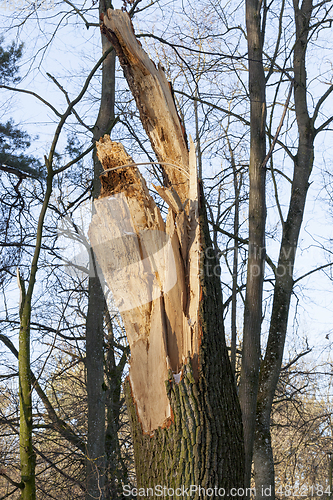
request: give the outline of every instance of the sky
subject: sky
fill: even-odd
[[[80,21],[64,23],[53,42],[48,46],[50,34],[58,22],[60,9],[50,0],[45,4],[46,12],[40,11],[40,21],[31,19],[17,28],[25,45],[21,74],[23,78],[19,86],[33,90],[52,102],[55,107],[61,111],[67,107],[64,95],[56,87],[47,72],[56,77],[73,98],[79,90],[88,67],[92,66],[99,56],[100,50],[98,28],[92,27],[88,30]],[[332,244],[332,214],[327,203],[318,204],[318,200],[325,197],[323,186],[323,170],[331,168],[332,158],[328,153],[332,133],[325,133],[317,143],[316,160],[307,205],[307,213],[301,233],[301,244],[297,254],[296,278],[315,266],[327,263],[320,247]],[[333,332],[332,321],[333,315],[332,282],[320,273],[316,273],[302,281],[302,287],[297,286],[290,315],[290,331],[294,331],[301,345],[305,336],[309,337],[309,344],[319,351],[333,340]],[[20,96],[2,91],[1,106],[7,106],[8,112],[6,116],[10,116],[34,137],[31,152],[42,158],[45,153],[55,130],[55,117],[52,111],[31,96]],[[15,30],[7,30],[11,24],[19,24],[13,15],[19,8],[28,6],[27,0],[0,0],[0,18],[6,42],[15,39]],[[78,109],[93,123],[96,115],[96,96],[91,93]],[[273,240],[268,239],[268,252],[276,257],[276,245]],[[275,215],[269,210],[268,221],[272,228],[276,222]],[[145,24],[145,14],[141,14],[137,22]],[[212,165],[212,170],[220,169],[220,165],[216,160]],[[173,24],[170,16],[163,27],[164,32],[168,23]],[[117,9],[123,4],[120,0],[113,4]],[[263,322],[264,338],[268,326]],[[239,317],[239,331],[242,327],[242,318]],[[91,21],[96,23],[97,11]],[[44,13],[47,18],[47,23],[42,20]],[[325,113],[333,106],[331,102]],[[274,202],[269,198],[269,206]],[[64,146],[65,138],[60,142]],[[155,26],[156,32],[160,26]],[[154,27],[150,20],[150,27]]]

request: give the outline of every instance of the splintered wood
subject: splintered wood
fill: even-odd
[[[164,166],[166,176],[170,184],[175,187],[182,202],[186,201],[188,189],[188,177],[183,170],[188,168],[188,150],[183,126],[180,121],[171,92],[170,85],[165,76],[164,70],[160,65],[156,66],[143,49],[135,36],[129,16],[122,11],[108,9],[107,14],[103,16],[101,28],[103,33],[111,42],[115,49],[129,86],[135,99],[140,114],[140,118],[154,150],[159,161],[175,164],[178,168],[168,165]]]
[[[128,15],[122,11],[109,11],[103,20],[102,30],[112,41],[130,87],[136,100],[142,120],[159,161],[168,162],[174,166],[161,164],[165,172],[166,186],[154,186],[170,209],[164,223],[158,208],[149,193],[145,181],[136,166],[125,166],[134,163],[121,144],[111,141],[107,135],[97,143],[97,153],[105,172],[101,176],[102,189],[100,198],[95,203],[95,211],[89,231],[90,240],[103,274],[123,319],[131,350],[129,379],[140,422],[145,433],[152,434],[155,429],[167,425],[171,417],[171,410],[165,386],[169,368],[173,372],[175,380],[179,381],[184,364],[190,356],[194,374],[198,378],[198,358],[200,339],[198,320],[200,289],[199,269],[200,249],[200,240],[198,206],[198,185],[195,148],[192,140],[188,151],[169,86],[161,67],[157,68],[136,40]]]

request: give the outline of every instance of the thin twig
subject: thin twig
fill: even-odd
[[[274,137],[270,148],[268,153],[265,158],[262,164],[263,169],[266,165],[273,152],[276,143],[283,124],[284,120],[289,104],[292,93],[293,84],[290,84],[290,86],[286,102],[285,103],[282,115],[280,121],[280,122]]]

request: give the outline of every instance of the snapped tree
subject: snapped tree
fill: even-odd
[[[218,279],[211,277],[218,269],[206,228],[203,197],[193,191],[193,152],[190,160],[165,79],[160,86],[161,90],[147,98],[162,72],[149,63],[145,67],[136,56],[139,50],[131,38],[128,51],[119,37],[118,52],[139,107],[142,119],[164,172],[164,185],[155,187],[170,208],[165,228],[142,179],[134,167],[123,167],[134,162],[120,148],[106,139],[99,146],[99,153],[105,169],[115,168],[102,176],[104,185],[101,199],[96,204],[100,211],[108,211],[105,220],[111,219],[105,240],[118,256],[106,273],[111,275],[110,286],[124,303],[119,302],[132,346],[131,391],[126,386],[134,436],[139,484],[146,487],[163,480],[172,470],[183,484],[193,479],[207,485],[218,482],[219,472],[227,470],[228,484],[235,486],[243,484],[229,475],[230,462],[221,462],[217,447],[226,445],[223,433],[216,439],[226,422],[238,432],[237,442],[241,448],[239,410],[236,411],[236,424],[227,421],[226,411],[234,405],[235,392],[229,377],[225,349],[216,339],[223,337],[222,310]],[[251,116],[249,124],[244,118],[243,123],[251,128],[250,160],[250,241],[238,237],[236,220],[234,237],[243,245],[249,243],[248,275],[244,327],[243,361],[240,390],[245,437],[246,485],[250,482],[253,444],[255,476],[259,497],[263,487],[270,486],[274,495],[274,465],[270,437],[270,412],[282,361],[291,298],[295,283],[293,269],[313,160],[315,136],[330,125],[331,118],[325,118],[318,126],[324,105],[332,90],[331,84],[309,111],[305,68],[308,43],[330,18],[330,3],[323,2],[314,7],[310,1],[291,5],[271,3],[248,1],[247,19]],[[104,470],[103,415],[102,328],[98,329],[98,343],[94,337],[103,314],[104,298],[99,290],[97,300],[91,302],[87,327],[90,345],[86,365],[91,359],[88,376],[91,390],[89,446],[88,498],[102,487]],[[283,235],[278,266],[270,263],[275,275],[272,279],[274,293],[269,338],[264,359],[260,365],[260,340],[262,313],[262,288],[265,251],[265,178],[268,168],[273,181]],[[277,187],[283,166],[273,167],[274,144],[284,149],[294,165],[289,213],[280,205]],[[293,150],[296,134],[290,141],[286,133],[281,140],[272,130],[273,116],[280,115],[279,109],[291,116],[295,109],[297,122],[298,151]],[[293,8],[296,34],[289,47],[295,58],[292,64],[286,59],[281,63],[284,25]],[[278,25],[276,44],[269,56],[264,48],[266,26],[271,12]],[[119,272],[130,265],[130,295],[115,286],[115,275],[128,286],[129,278]],[[177,277],[175,291],[171,286],[174,281],[165,282],[165,262]],[[200,92],[197,88],[191,97],[195,104],[210,105],[200,97]],[[117,27],[112,26],[110,36],[116,47],[118,38]],[[195,241],[200,245],[203,258],[200,262],[195,253]],[[118,204],[107,210],[110,193]],[[232,355],[234,368],[236,348],[234,329]],[[163,467],[160,471],[157,457],[164,454]],[[94,443],[94,420],[98,426],[98,438]],[[164,98],[168,105],[154,112]],[[213,406],[214,398],[220,398],[221,408]],[[175,258],[170,265],[168,243]],[[227,112],[213,104],[208,109]],[[96,139],[105,132],[104,125],[96,134]],[[107,104],[100,109],[113,115]],[[143,409],[138,400],[151,402]],[[266,91],[273,106],[266,106]],[[234,299],[238,290],[236,277],[234,287]],[[293,91],[296,107],[290,106]],[[64,437],[62,423],[58,421],[60,433]],[[201,229],[194,231],[193,219]],[[135,226],[124,223],[132,218]],[[270,151],[266,152],[266,141],[270,143]],[[285,202],[289,192],[287,188],[283,196]],[[94,400],[99,408],[94,414]],[[120,222],[124,225],[114,234]],[[277,89],[273,99],[271,88]],[[165,392],[163,383],[169,381]],[[143,260],[142,268],[135,267]],[[155,75],[152,84],[149,75]],[[198,303],[201,307],[197,319]],[[251,266],[256,275],[254,281]]]
[[[100,202],[96,203],[95,229],[91,229],[91,237],[109,285],[125,303],[121,307],[132,353],[128,393],[139,485],[152,485],[156,479],[167,478],[173,467],[178,467],[174,477],[189,479],[191,467],[196,471],[197,441],[192,442],[193,455],[186,453],[186,441],[169,455],[182,457],[164,473],[162,466],[153,473],[156,450],[161,449],[159,439],[164,442],[163,450],[168,451],[167,438],[178,427],[175,409],[176,393],[190,371],[203,394],[216,389],[216,398],[220,398],[219,390],[208,376],[214,357],[204,358],[215,341],[208,337],[219,307],[214,293],[204,294],[214,279],[208,273],[207,255],[211,246],[204,228],[205,213],[202,197],[198,196],[201,218],[198,222],[198,248],[203,255],[200,265],[193,268],[192,251],[196,238],[191,239],[193,215],[191,211],[196,199],[191,188],[194,170],[187,158],[187,148],[162,69],[151,62],[136,41],[125,14],[108,12],[102,23],[102,29],[114,46],[140,113],[140,117],[163,171],[165,186],[155,188],[170,208],[165,228],[159,220],[141,177],[136,171],[131,158],[105,139],[97,148],[106,174],[101,178],[104,185]],[[239,396],[243,419],[245,446],[245,486],[250,487],[252,456],[258,497],[269,491],[274,499],[274,465],[270,435],[270,412],[282,364],[291,298],[294,286],[293,270],[314,156],[314,138],[329,126],[331,117],[315,128],[322,107],[332,92],[332,85],[318,100],[311,118],[307,102],[306,53],[313,31],[319,29],[328,20],[329,10],[323,5],[321,22],[311,27],[311,18],[320,11],[310,1],[294,2],[292,7],[295,25],[295,42],[292,49],[293,61],[293,77],[277,63],[285,12],[285,4],[281,5],[277,41],[265,76],[263,59],[268,9],[259,2],[247,0],[246,7],[248,56],[249,60],[250,142],[249,241],[247,287],[245,303],[242,362]],[[278,264],[274,265],[265,252],[266,210],[266,169],[270,165],[276,193],[276,182],[272,159],[275,144],[284,148],[294,165],[288,211],[285,220],[276,194],[276,200],[281,220],[282,234]],[[145,242],[146,229],[164,232],[174,241],[178,237],[172,248],[176,256],[177,284],[172,291],[167,290],[162,279],[158,285],[154,264],[146,261],[152,249],[155,254],[159,245]],[[266,94],[268,83],[276,69],[280,75],[275,83],[277,91],[286,75],[291,82],[276,132],[266,126]],[[266,353],[261,363],[261,333],[264,267],[265,260],[269,262],[275,276],[273,301]],[[293,92],[294,96],[298,143],[297,153],[292,153],[290,146],[278,138]],[[108,245],[115,246],[115,255],[120,255],[118,243],[131,263],[144,258],[143,267],[131,281],[123,275],[126,260],[110,263],[105,252]],[[165,370],[159,381],[164,402],[158,405],[163,416],[153,417],[156,404],[158,378],[152,376],[157,357],[148,357],[154,343],[158,323],[160,343],[154,347],[160,355],[159,368]],[[136,243],[122,240],[121,231],[136,235]],[[115,277],[128,287],[130,297],[126,298],[120,286],[115,285]],[[128,228],[119,225],[119,215],[134,221]],[[160,298],[144,290],[148,285],[160,289]],[[109,202],[101,200],[111,194],[115,199],[113,208],[105,209]],[[180,219],[181,215],[190,221],[188,236]],[[183,432],[187,435],[186,422],[189,414],[186,410],[182,415]],[[148,272],[147,282],[144,286],[139,279],[140,272]],[[234,385],[224,383],[225,393],[232,394]],[[169,384],[165,395],[162,386],[168,372]],[[139,458],[148,453],[148,470]],[[210,324],[205,315],[206,299],[210,309]],[[181,374],[179,385],[170,375]],[[233,486],[240,483],[239,476],[232,478]],[[195,277],[200,275],[198,284],[193,288]],[[171,297],[178,293],[178,298],[173,304]],[[229,469],[222,460],[219,467]],[[266,150],[266,135],[271,147]],[[225,365],[224,353],[218,355]],[[198,472],[195,480],[205,477]],[[141,297],[136,304],[133,296]],[[168,360],[166,366],[163,360],[166,355]],[[113,237],[114,243],[105,243]],[[134,285],[136,278],[140,286]]]
[[[165,223],[133,160],[119,143],[113,142],[106,136],[97,143],[97,153],[105,172],[101,177],[102,189],[100,198],[95,201],[95,211],[89,233],[95,254],[122,315],[131,350],[131,367],[125,390],[132,430],[138,487],[148,488],[160,484],[173,488],[198,484],[205,488],[223,488],[242,487],[244,478],[244,460],[242,422],[235,382],[228,356],[221,313],[222,301],[218,264],[209,235],[203,190],[197,177],[195,149],[192,141],[189,152],[184,131],[177,113],[170,87],[160,66],[156,68],[136,39],[128,16],[125,12],[108,10],[103,18],[102,30],[115,49],[140,112],[141,120],[163,171],[164,186],[154,186],[170,209]]]

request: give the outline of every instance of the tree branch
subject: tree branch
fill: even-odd
[[[320,108],[324,102],[329,96],[332,93],[333,89],[333,83],[328,89],[321,97],[318,101],[316,106],[312,117],[312,122],[314,126],[314,124],[316,119],[317,119],[320,109]]]
[[[179,56],[179,52],[174,48],[178,48],[203,55],[216,56],[222,58],[245,61],[243,60],[247,57],[244,55],[236,56],[219,53],[204,51],[199,49],[195,49],[183,45],[170,42],[156,35],[149,33],[143,33],[136,35],[136,38],[152,38],[157,40],[162,43],[167,45],[174,49]]]
[[[302,357],[306,355],[311,352],[312,352],[312,347],[310,350],[310,348],[305,351],[304,351],[296,356],[291,361],[281,368],[281,371],[284,371],[288,369]]]
[[[68,104],[70,105],[71,103],[68,93],[64,88],[56,79],[56,78],[49,73],[47,71],[47,75],[63,93],[65,95],[67,103]],[[92,132],[92,128],[86,125],[75,110],[76,109],[73,109],[73,113],[76,118],[81,125],[89,131]]]
[[[250,122],[245,118],[238,114],[233,112],[228,109],[222,107],[205,100],[200,97],[194,96],[182,91],[174,89],[174,93],[182,95],[193,101],[196,101],[222,112],[239,120],[246,126],[250,126]],[[294,161],[295,157],[294,156],[289,149],[288,146],[278,139],[276,139],[276,143],[283,148],[290,158]],[[270,134],[267,135],[272,139],[275,138]]]
[[[326,120],[323,124],[316,129],[314,129],[314,134],[315,136],[320,132],[326,128],[333,120],[333,116],[330,117],[330,118]]]
[[[283,111],[278,128],[277,129],[274,137],[269,150],[263,162],[262,167],[264,168],[266,165],[270,157],[271,157],[276,143],[283,124],[284,120],[290,100],[292,94],[293,84],[291,84],[289,90],[286,102],[285,103]]]
[[[5,471],[5,469],[1,468],[0,471],[0,476],[2,476],[9,482],[14,486],[19,489],[23,490],[25,486],[24,482],[20,481],[22,482],[18,483],[10,478]]]
[[[249,241],[248,239],[244,239],[240,237],[236,236],[229,232],[221,228],[217,225],[215,224],[211,221],[208,222],[213,226],[213,230],[220,232],[220,233],[225,235],[234,240],[238,241],[238,242],[243,244],[248,245]],[[271,268],[275,276],[276,274],[276,267],[270,257],[266,254],[265,259],[267,263]]]
[[[318,267],[306,273],[295,280],[294,281],[293,283],[295,284],[299,281],[312,274],[320,270],[324,269],[333,265],[333,262],[326,264]]]
[[[13,91],[16,92],[23,93],[34,96],[36,98],[42,102],[52,110],[58,117],[62,116],[60,112],[57,111],[55,107],[36,93],[25,89],[21,89],[4,85],[0,85],[0,88]]]

